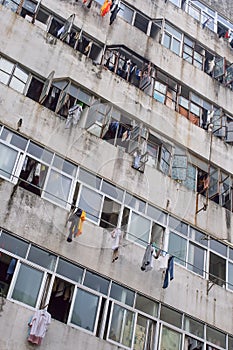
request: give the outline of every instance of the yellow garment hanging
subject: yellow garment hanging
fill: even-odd
[[[100,13],[102,17],[106,15],[110,10],[111,4],[112,6],[112,1],[110,0],[105,0],[105,1],[101,8]]]
[[[86,219],[86,215],[85,211],[82,211],[82,213],[80,217],[78,228],[78,231],[74,233],[74,237],[76,237],[82,234],[83,223]]]

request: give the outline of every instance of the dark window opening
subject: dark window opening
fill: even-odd
[[[44,83],[34,77],[32,77],[28,90],[26,96],[34,100],[34,101],[38,102],[44,85]]]
[[[140,14],[138,13],[136,13],[134,24],[134,26],[145,33],[147,33],[147,31],[149,20]]]
[[[100,227],[113,229],[117,226],[120,209],[120,204],[115,202],[111,199],[105,196],[104,201],[100,223]]]
[[[19,186],[24,188],[40,196],[41,194],[41,188],[43,188],[48,169],[45,165],[39,162],[34,159],[27,156],[25,159],[21,173],[20,172],[19,183],[18,181]]]
[[[211,252],[210,253],[209,273],[209,280],[220,286],[225,286],[226,280],[226,260],[223,258]]]
[[[61,29],[63,25],[62,23],[58,22],[59,21],[53,18],[48,32],[49,33],[54,36],[57,37],[57,36],[59,29]]]
[[[55,111],[59,97],[61,90],[54,86],[53,85],[50,89],[48,96],[46,97],[44,102],[43,103],[44,106],[49,109],[55,112]]]
[[[66,323],[68,318],[71,302],[73,294],[74,286],[70,283],[63,280],[59,278],[55,278],[51,295],[48,307],[48,311],[54,319]]]
[[[97,323],[96,337],[100,337],[100,333],[102,328],[102,325],[104,321],[103,319],[106,302],[106,299],[104,298],[102,298],[99,314],[98,325]]]
[[[208,187],[209,187],[209,178],[208,173],[202,170],[198,169],[197,182],[197,192],[205,196],[206,196]]]
[[[12,279],[16,264],[17,260],[5,254],[0,252],[0,293],[5,297],[6,297],[9,289],[10,284]]]

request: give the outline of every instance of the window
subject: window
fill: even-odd
[[[96,274],[86,271],[86,272],[83,284],[88,287],[101,293],[107,295],[109,287],[109,280],[106,279]]]
[[[79,168],[79,179],[80,181],[85,183],[94,188],[98,189],[100,188],[101,178],[81,168]]]
[[[160,350],[168,349],[171,350],[180,350],[181,342],[181,334],[165,326],[162,326],[162,334],[161,339]]]
[[[125,4],[121,3],[120,10],[118,14],[118,16],[122,17],[126,22],[131,23],[132,23],[132,22],[134,11],[127,6]]]
[[[210,253],[209,273],[209,280],[221,286],[224,286],[226,281],[226,260],[223,258],[211,252]]]
[[[184,329],[188,332],[192,334],[201,338],[204,338],[204,324],[201,323],[193,319],[188,317],[189,316],[185,316]]]
[[[16,282],[14,286],[13,292],[11,297],[16,300],[24,303],[29,305],[33,307],[36,307],[37,300],[41,286],[42,281],[44,273],[43,272],[24,264],[21,264],[18,273]]]
[[[131,347],[133,337],[133,333],[134,319],[135,316],[133,312],[126,309],[116,304],[112,304],[112,315],[109,329],[108,338],[113,341],[117,342],[125,346],[130,347]]]
[[[187,174],[186,178],[183,182],[184,186],[185,186],[189,189],[193,191],[197,190],[196,189],[196,167],[191,164],[188,164],[187,167]]]
[[[233,263],[229,262],[228,263],[228,288],[232,290],[233,290]]]
[[[188,269],[202,276],[203,276],[204,271],[205,255],[205,250],[197,245],[194,244],[190,242],[189,244],[188,257]]]
[[[98,223],[102,201],[103,196],[88,188],[84,186],[83,185],[81,190],[78,207],[83,209],[86,213],[86,217],[95,222]]]
[[[185,265],[186,257],[187,242],[185,238],[183,238],[172,232],[170,232],[169,239],[169,243],[168,250],[169,254],[174,255],[175,259],[176,262],[182,265]]]
[[[22,240],[10,235],[7,233],[3,231],[1,232],[0,233],[0,247],[14,254],[16,254],[21,257],[25,257],[28,249],[28,243]]]
[[[49,199],[57,204],[62,206],[66,208],[69,203],[69,195],[71,187],[72,181],[72,179],[56,171],[51,169],[45,189],[44,196],[45,198]]]
[[[129,239],[134,241],[142,245],[146,246],[149,241],[150,229],[151,221],[147,219],[140,215],[133,212],[132,211],[130,221],[128,229]]]
[[[134,25],[136,27],[145,33],[147,33],[148,23],[149,25],[149,19],[148,19],[144,16],[137,12],[135,16]]]
[[[160,152],[160,157],[159,168],[164,174],[169,175],[170,165],[171,158],[171,154],[167,148],[163,145],[162,146]]]
[[[98,296],[84,290],[78,288],[77,293],[75,299],[74,306],[72,312],[71,323],[87,330],[91,332],[94,332],[95,327],[95,323],[98,307],[99,302],[99,298]]]
[[[110,295],[113,299],[117,300],[130,306],[133,306],[135,294],[134,292],[113,282],[112,283]]]
[[[188,225],[185,223],[175,218],[176,217],[169,216],[169,227],[170,227],[183,234],[187,236],[188,230]]]
[[[136,296],[136,301],[135,308],[150,315],[154,317],[157,317],[158,311],[158,303],[142,295],[138,294]]]
[[[211,327],[207,326],[206,329],[206,335],[207,341],[208,341],[215,345],[221,346],[222,348],[226,348],[226,335],[223,333]]]
[[[7,60],[2,57],[0,57],[0,82],[11,87],[21,93],[23,93],[28,77],[28,73],[27,73],[21,68],[15,64]]]
[[[172,26],[167,23],[165,23],[164,32],[162,43],[163,45],[178,55],[180,55],[181,46],[182,34]]]
[[[30,157],[26,156],[22,169],[20,173],[18,185],[40,196],[41,196],[41,188],[42,190],[45,182],[45,180],[47,175],[48,167],[34,159]]]
[[[83,273],[83,269],[67,261],[60,258],[58,264],[56,272],[61,275],[66,277],[79,283],[81,283]]]
[[[13,176],[17,158],[18,156],[18,151],[15,150],[5,145],[0,143],[0,175],[5,178],[11,180],[16,180]]]
[[[120,214],[121,205],[118,203],[107,197],[104,198],[104,199],[101,217],[100,226],[104,228],[108,228],[112,229],[117,226],[118,222],[119,212]]]
[[[53,271],[55,267],[56,260],[56,256],[35,246],[31,246],[27,259],[41,266],[45,267],[45,268]]]
[[[193,41],[187,37],[185,35],[184,39],[183,52],[183,59],[187,61],[197,67],[197,68],[202,70],[203,66],[204,58],[204,49]]]
[[[160,319],[166,322],[179,328],[181,328],[182,324],[182,314],[178,312],[163,305],[161,307],[160,315]]]

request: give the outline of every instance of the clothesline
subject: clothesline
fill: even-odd
[[[210,273],[203,269],[201,269],[195,265],[188,262],[188,260],[183,259],[173,253],[164,250],[158,247],[155,242],[151,242],[151,243],[155,249],[159,250],[166,255],[168,254],[174,256],[174,258],[180,261],[186,265],[194,267],[197,270],[203,273],[213,277],[220,281],[221,281],[225,284],[227,283],[228,285],[233,287],[233,283],[226,282],[226,281]],[[41,189],[41,188],[33,184],[32,184],[26,180],[21,179],[20,176],[13,175],[5,170],[1,168],[0,169],[0,170],[6,173],[19,180],[21,180],[26,183],[30,184],[30,186],[35,188],[37,189]],[[135,235],[130,232],[126,231],[123,230],[125,234],[133,237],[136,238],[135,241],[139,240],[140,241],[146,245],[150,244],[149,243],[143,239]],[[71,203],[68,201],[64,200],[48,191],[44,190],[42,191],[64,202],[65,203],[75,207],[73,203]],[[112,226],[112,229],[117,228],[117,226],[112,224],[107,221],[103,219],[100,220],[106,223],[110,226]],[[86,210],[86,214],[88,214],[98,219],[99,219],[99,216],[94,215]],[[14,186],[16,190],[16,187],[19,185],[17,184]],[[127,246],[129,244],[123,244],[123,246]]]

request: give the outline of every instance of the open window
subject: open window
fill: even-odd
[[[226,67],[225,82],[226,86],[230,86],[233,82],[233,64],[231,64],[227,69]]]
[[[48,308],[48,312],[51,314],[52,318],[65,323],[67,322],[70,308],[74,289],[74,285],[60,278],[56,277],[54,281],[52,291],[49,302]]]
[[[213,71],[213,77],[216,79],[224,78],[222,77],[225,75],[226,67],[226,59],[221,57],[217,58],[215,58],[215,65]]]
[[[161,33],[162,28],[164,24],[164,20],[162,19],[157,19],[153,20],[151,24],[150,37],[151,37],[157,41],[160,41]]]
[[[41,194],[41,189],[43,189],[48,170],[48,166],[47,166],[31,157],[27,156],[25,159],[19,178],[19,183],[18,181],[19,186],[24,188],[31,192],[32,192],[40,196]]]
[[[208,194],[209,198],[217,203],[219,203],[219,169],[212,166],[210,167],[209,178],[209,190]]]
[[[100,226],[104,228],[114,229],[118,224],[119,212],[120,214],[121,205],[113,200],[107,197],[104,198],[104,199],[101,216]]]
[[[224,114],[220,108],[214,108],[214,113],[213,111],[212,116],[210,122],[211,123],[213,124],[213,134],[218,137],[225,138],[226,134],[226,118]]]
[[[87,130],[88,131],[98,137],[103,137],[106,133],[109,127],[110,123],[110,117],[111,117],[110,113],[111,109],[111,105],[109,104],[98,101],[96,101],[89,107],[85,126]]]
[[[226,260],[218,255],[214,254],[215,253],[210,252],[209,272],[209,280],[221,286],[225,286],[226,280]]]
[[[47,78],[45,82],[39,98],[39,103],[41,103],[42,104],[45,100],[49,93],[52,83],[54,77],[55,71],[52,71]]]
[[[26,96],[37,102],[39,102],[39,100],[41,96],[44,85],[44,82],[37,78],[33,76],[32,75],[27,91]]]
[[[63,26],[63,27],[58,30],[57,35],[62,41],[66,39],[71,32],[72,26],[75,18],[75,14],[72,14],[65,22]]]

